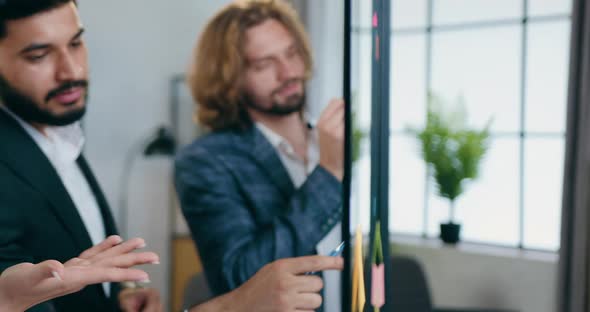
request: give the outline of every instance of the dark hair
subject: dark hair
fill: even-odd
[[[0,0],[0,39],[3,39],[6,35],[6,21],[15,20],[29,17],[42,12],[48,11],[71,2],[77,3],[75,0]]]

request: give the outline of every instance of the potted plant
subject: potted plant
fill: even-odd
[[[447,114],[443,112],[441,100],[431,94],[429,98],[429,106],[427,114],[427,122],[425,128],[415,133],[421,144],[421,154],[436,182],[438,194],[449,200],[450,211],[448,223],[440,224],[441,238],[444,242],[453,244],[458,242],[460,237],[460,224],[455,222],[455,207],[456,199],[463,193],[466,182],[477,178],[479,165],[488,148],[490,122],[483,130],[470,129],[466,123],[466,115],[462,101],[460,100],[455,110]]]

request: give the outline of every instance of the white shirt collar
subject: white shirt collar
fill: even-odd
[[[261,132],[265,138],[269,141],[272,146],[276,149],[280,148],[282,144],[285,144],[290,145],[287,140],[263,124],[259,122],[254,123],[256,126]]]
[[[259,122],[256,122],[255,125],[260,130],[264,137],[268,140],[275,150],[281,151],[293,158],[297,158],[295,151],[292,145],[283,137],[266,126]],[[307,123],[309,132],[310,146],[314,147],[318,143],[317,133],[314,127],[309,123]]]
[[[317,137],[317,132],[312,128],[309,129],[309,140],[307,148],[307,159],[302,159],[295,151],[291,144],[284,138],[269,128],[260,123],[256,123],[256,127],[260,130],[263,135],[270,143],[277,153],[281,162],[289,175],[295,187],[298,188],[304,183],[308,176],[318,164],[319,160],[319,149]]]
[[[43,134],[22,119],[4,106],[0,105],[0,109],[2,109],[19,123],[24,129],[28,133],[47,156],[53,156],[58,159],[51,159],[51,161],[59,161],[67,163],[75,162],[81,154],[84,146],[85,140],[84,134],[79,122],[76,122],[70,125],[64,126],[51,126],[46,128],[46,135]]]
[[[255,122],[255,126],[260,130],[263,135],[270,143],[276,150],[282,150],[289,154],[295,154],[294,149],[290,143],[283,137],[268,127],[263,124],[259,122]],[[309,131],[310,136],[309,136],[311,144],[317,144],[318,140],[317,136],[317,132],[315,130],[315,123],[306,112],[303,117]]]

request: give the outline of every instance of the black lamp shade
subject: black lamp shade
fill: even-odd
[[[146,146],[143,152],[144,156],[162,155],[167,156],[171,156],[175,154],[176,147],[176,143],[174,137],[169,130],[164,127],[160,127],[157,131],[156,136]]]

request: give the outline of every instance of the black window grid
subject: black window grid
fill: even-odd
[[[508,247],[526,250],[546,252],[550,250],[527,247],[524,243],[524,221],[525,204],[524,200],[525,178],[525,142],[527,138],[557,138],[565,140],[565,132],[543,132],[525,131],[526,105],[527,64],[528,44],[528,31],[529,25],[571,20],[571,14],[555,14],[540,16],[529,16],[529,0],[522,0],[522,16],[518,18],[505,18],[501,19],[434,25],[433,20],[434,0],[427,0],[427,21],[425,27],[391,28],[394,45],[396,36],[414,35],[426,35],[426,57],[425,62],[426,86],[425,90],[426,94],[432,88],[432,40],[435,33],[492,28],[496,27],[521,26],[521,44],[520,93],[519,106],[520,112],[519,131],[510,132],[504,131],[496,131],[491,133],[491,138],[519,138],[519,204],[519,217],[518,242],[516,246],[498,243],[480,242],[472,242],[465,240],[466,242],[490,246]],[[428,234],[429,214],[429,197],[431,184],[427,182],[431,173],[427,170],[425,179],[423,216],[422,227],[420,235],[425,238],[433,238]],[[372,28],[352,25],[352,36],[371,35]],[[381,129],[381,131],[388,132],[390,136],[407,136],[409,132],[401,130]]]

